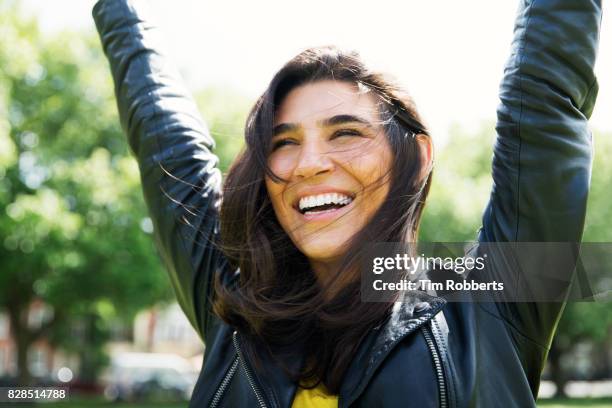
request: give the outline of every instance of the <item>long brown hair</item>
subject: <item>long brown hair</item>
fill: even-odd
[[[304,384],[314,385],[320,380],[333,393],[338,393],[344,375],[358,346],[370,329],[384,321],[390,309],[390,303],[363,303],[360,296],[359,265],[366,244],[373,242],[414,242],[432,177],[431,169],[423,180],[418,177],[424,163],[414,137],[417,133],[429,136],[411,98],[386,76],[368,69],[357,53],[343,51],[333,47],[318,47],[306,50],[289,61],[275,76],[248,116],[245,132],[246,146],[230,168],[225,182],[221,213],[221,246],[231,265],[240,270],[238,283],[231,287],[223,286],[217,279],[214,311],[225,321],[251,340],[245,344],[246,352],[257,360],[258,353],[266,351],[297,357],[296,352],[305,357],[305,364],[293,376]],[[267,176],[278,182],[283,182],[267,165],[275,113],[284,98],[292,89],[309,82],[329,79],[348,82],[374,93],[379,101],[379,114],[394,157],[390,170],[389,191],[386,199],[365,227],[351,239],[339,271],[332,279],[330,286],[337,285],[333,296],[318,284],[307,259],[295,246],[277,220],[264,181]]]

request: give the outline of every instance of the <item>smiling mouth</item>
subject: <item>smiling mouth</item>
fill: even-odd
[[[303,197],[299,201],[295,209],[303,215],[314,214],[321,214],[335,211],[352,203],[355,197],[337,193],[330,193],[328,194],[323,194],[312,196]]]

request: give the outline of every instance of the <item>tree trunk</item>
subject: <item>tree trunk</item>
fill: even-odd
[[[108,341],[109,337],[107,329],[104,325],[99,315],[94,312],[89,312],[83,317],[85,324],[84,336],[82,340],[80,353],[81,359],[79,371],[79,377],[80,381],[90,384],[95,384],[102,369],[106,364],[107,358],[104,348],[104,344]]]
[[[555,398],[567,398],[567,394],[565,392],[565,386],[567,382],[567,378],[565,373],[561,364],[561,358],[563,355],[564,350],[559,347],[558,343],[555,339],[552,343],[548,358],[550,366],[551,379],[556,386]]]
[[[11,330],[15,343],[17,355],[18,385],[23,386],[32,385],[33,381],[28,365],[28,352],[31,345],[32,341],[28,331],[26,314],[27,308],[22,305],[10,307],[8,310]]]

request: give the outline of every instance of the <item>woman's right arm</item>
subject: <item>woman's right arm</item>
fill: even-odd
[[[221,175],[217,167],[218,158],[212,153],[214,142],[193,101],[183,87],[179,75],[163,55],[159,47],[156,30],[144,16],[143,3],[137,9],[134,2],[127,0],[101,0],[94,6],[93,15],[112,72],[121,124],[128,138],[129,145],[139,164],[144,197],[154,225],[155,242],[167,269],[178,301],[192,325],[203,339],[211,320],[210,297],[215,272],[227,266],[226,261],[214,244],[218,239]]]

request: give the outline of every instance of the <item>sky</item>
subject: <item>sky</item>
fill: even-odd
[[[412,0],[311,0],[307,2],[262,0],[255,1],[159,0],[140,0],[150,10],[165,39],[170,55],[183,74],[188,87],[193,91],[212,85],[231,88],[253,99],[263,91],[274,74],[288,59],[309,46],[333,44],[357,50],[372,65],[396,76],[413,96],[420,111],[436,137],[444,139],[450,125],[456,123],[470,130],[475,129],[485,120],[494,120],[498,101],[498,88],[509,53],[518,0],[440,0],[436,1]],[[65,29],[94,30],[90,10],[96,0],[21,0],[27,12],[37,16],[43,30],[50,33]],[[596,72],[600,83],[599,97],[590,127],[603,131],[612,131],[612,118],[606,114],[612,111],[612,27],[604,13]]]

